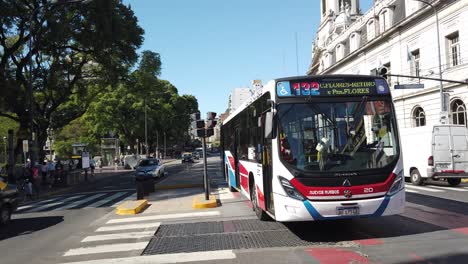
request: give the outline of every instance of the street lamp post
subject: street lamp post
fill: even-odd
[[[7,137],[4,136],[3,138],[4,148],[4,156],[5,164],[9,163],[8,162],[7,151]]]
[[[425,0],[414,0],[425,4],[431,7],[434,13],[436,21],[436,30],[438,50],[438,62],[439,72],[440,86],[439,93],[440,91],[441,105],[441,122],[442,120],[442,113],[443,113],[447,112],[446,105],[444,101],[443,84],[442,79],[442,72],[441,53],[440,36],[439,25],[439,21],[438,14],[437,10],[434,5],[429,2]]]

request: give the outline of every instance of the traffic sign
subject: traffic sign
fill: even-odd
[[[394,85],[394,89],[422,89],[424,88],[424,84],[420,83],[416,84],[402,84]]]
[[[29,152],[29,150],[28,146],[29,146],[28,144],[28,140],[24,140],[22,141],[23,145],[23,151],[24,153]]]

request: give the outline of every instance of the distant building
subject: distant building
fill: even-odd
[[[313,47],[312,61],[308,71],[308,75],[329,74],[371,74],[381,67],[387,67],[390,73],[415,76],[439,77],[438,52],[436,26],[436,19],[432,8],[421,2],[413,0],[377,0],[371,9],[362,14],[359,9],[359,0],[321,0],[321,21]],[[468,77],[468,0],[426,0],[436,7],[439,19],[443,79],[465,81]],[[438,123],[441,115],[441,102],[439,81],[426,81],[415,78],[392,78],[387,79],[391,85],[400,128],[424,126]],[[450,99],[445,102],[449,112],[444,114],[450,123],[467,125],[466,103],[468,102],[468,93],[466,84],[443,83],[443,90]],[[425,89],[394,90],[395,84],[414,84],[423,83]]]
[[[251,92],[250,88],[236,88],[232,90],[232,91],[229,98],[229,104],[228,108],[229,112],[234,112],[234,110],[238,108],[241,104],[251,97]]]

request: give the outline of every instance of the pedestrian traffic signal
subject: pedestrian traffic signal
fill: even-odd
[[[382,76],[383,78],[387,79],[388,69],[387,67],[382,67],[377,70],[378,75]]]
[[[196,113],[192,113],[191,116],[191,120],[194,121],[199,120],[201,119],[200,114],[200,112],[194,112]]]
[[[212,112],[207,112],[207,120],[211,120],[215,119],[215,118],[217,114],[218,113]]]
[[[206,128],[214,128],[216,126],[217,122],[217,120],[207,120],[206,126],[208,127]]]

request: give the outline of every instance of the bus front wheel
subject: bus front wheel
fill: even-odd
[[[256,186],[254,182],[253,184],[250,189],[251,189],[251,193],[250,191],[251,197],[251,201],[253,206],[253,210],[254,210],[256,215],[259,220],[264,221],[269,219],[268,215],[267,215],[259,205],[257,193],[256,188]]]

